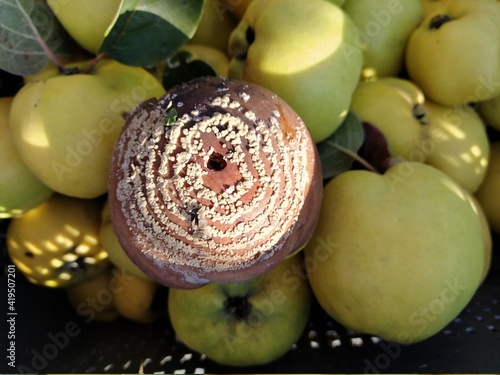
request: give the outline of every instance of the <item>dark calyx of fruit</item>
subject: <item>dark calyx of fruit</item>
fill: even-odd
[[[250,45],[255,41],[255,32],[253,28],[249,27],[248,27],[246,31],[246,40],[249,46]]]
[[[75,260],[67,263],[64,263],[59,269],[59,271],[64,272],[68,272],[72,274],[80,273],[84,273],[87,269],[88,265],[85,261],[85,257],[79,257]]]
[[[255,41],[255,33],[253,28],[249,27],[248,27],[245,32],[245,38],[246,46],[245,50],[234,56],[235,58],[240,60],[244,60],[247,58],[247,54],[249,46]]]
[[[233,296],[227,298],[224,302],[224,308],[225,312],[235,318],[236,320],[241,321],[245,320],[249,315],[251,311],[252,307],[251,303],[248,301],[247,297],[241,296]]]
[[[418,120],[421,125],[428,125],[428,117],[427,112],[423,104],[418,104],[413,107],[412,113],[414,118]]]
[[[438,14],[431,19],[429,26],[430,29],[438,29],[444,24],[450,21],[452,21],[452,19],[450,16],[442,14]]]

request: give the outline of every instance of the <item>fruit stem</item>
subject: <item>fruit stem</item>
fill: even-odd
[[[333,144],[333,146],[342,152],[349,156],[362,165],[368,170],[369,170],[375,173],[379,173],[379,171],[371,164],[363,158],[356,153],[338,144]]]
[[[106,53],[100,53],[102,54],[98,54],[84,69],[82,69],[80,73],[83,74],[88,74],[100,61],[106,57]]]

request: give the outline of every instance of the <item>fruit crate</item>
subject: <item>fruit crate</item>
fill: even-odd
[[[15,281],[16,295],[15,353],[17,369],[10,368],[5,356],[7,340],[6,307],[3,311],[0,373],[32,372],[37,373],[182,373],[404,373],[499,373],[500,367],[500,236],[494,236],[495,250],[489,275],[469,304],[454,321],[438,334],[420,343],[405,346],[380,340],[376,337],[360,334],[347,330],[324,313],[319,305],[314,301],[308,325],[302,336],[286,355],[268,365],[242,368],[222,366],[187,348],[177,340],[167,317],[165,295],[161,296],[156,303],[165,305],[165,317],[151,324],[139,324],[121,318],[111,323],[95,322],[86,323],[69,304],[63,290],[46,288],[30,284],[17,269]],[[5,249],[5,231],[9,222],[3,219],[0,223],[0,244],[3,267],[0,276],[3,291],[7,289],[7,267],[11,262]]]

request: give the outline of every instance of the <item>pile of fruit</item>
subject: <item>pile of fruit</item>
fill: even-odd
[[[0,97],[0,218],[8,220],[7,247],[12,262],[29,281],[42,287],[64,288],[69,302],[86,321],[112,321],[120,317],[145,325],[162,318],[169,318],[180,342],[221,364],[242,366],[268,363],[284,355],[305,331],[313,297],[334,320],[352,330],[402,344],[420,342],[443,330],[469,303],[489,272],[493,249],[492,232],[500,233],[500,62],[500,1],[492,0],[195,0],[181,4],[166,1],[122,2],[118,0],[46,0],[24,9],[20,2],[3,1],[0,5],[0,46],[10,51],[0,58],[0,69],[23,77],[24,84],[13,97]],[[307,126],[318,151],[324,184],[318,223],[307,243],[260,277],[233,283],[210,283],[194,289],[168,288],[157,281],[130,259],[116,235],[108,200],[110,161],[121,130],[132,109],[151,98],[160,98],[175,86],[203,76],[219,76],[261,85],[287,102]],[[151,308],[157,293],[168,290],[168,305],[159,310]]]

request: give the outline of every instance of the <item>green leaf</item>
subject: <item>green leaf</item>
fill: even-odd
[[[167,116],[166,116],[164,125],[166,126],[170,126],[174,124],[176,122],[178,115],[178,113],[175,108],[171,108],[171,109],[167,111]]]
[[[327,139],[317,144],[324,179],[328,179],[348,170],[352,167],[354,161],[353,157],[348,154],[350,153],[357,154],[363,143],[364,139],[364,132],[362,124],[357,116],[350,112],[340,127]]]
[[[201,18],[203,7],[203,0],[124,0],[116,21],[106,36],[98,53],[105,53],[109,56],[125,64],[146,67],[151,67],[159,64],[174,53],[190,39],[194,34]]]
[[[49,53],[56,55],[62,55],[70,53],[70,37],[62,27],[45,1],[39,0],[0,0],[0,69],[16,75],[31,75],[40,71],[50,60]]]
[[[198,59],[194,59],[191,53],[187,51],[179,51],[167,60],[163,73],[162,83],[165,89],[168,90],[176,85],[185,83],[195,78],[206,76],[217,76],[217,74],[211,66],[203,61]]]

